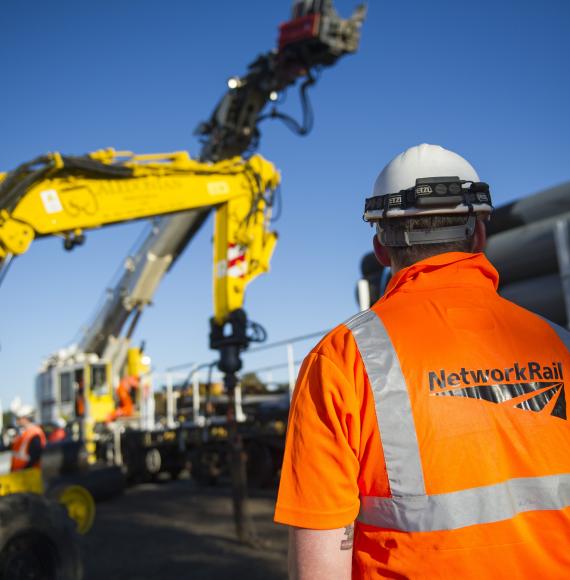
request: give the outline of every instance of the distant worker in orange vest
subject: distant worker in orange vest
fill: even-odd
[[[366,200],[364,219],[375,226],[374,248],[378,259],[394,273],[381,300],[332,331],[313,350],[302,364],[291,407],[275,520],[290,526],[290,575],[301,580],[392,578],[499,579],[570,578],[570,427],[566,408],[565,379],[570,377],[570,333],[498,296],[498,273],[482,253],[486,240],[485,221],[493,210],[489,188],[465,159],[441,147],[424,144],[407,150],[390,162],[377,178],[373,196]]]
[[[108,421],[114,421],[119,418],[124,417],[131,417],[134,413],[134,400],[136,396],[136,390],[139,385],[139,379],[135,376],[126,376],[120,381],[116,391],[118,402],[117,408],[110,415]]]
[[[15,411],[17,425],[19,429],[19,433],[12,443],[12,450],[11,471],[13,472],[32,467],[39,467],[41,459],[42,451],[46,444],[46,438],[42,429],[33,422],[34,411],[30,406],[23,405]]]
[[[55,443],[63,441],[67,438],[66,425],[66,421],[58,417],[54,422],[47,438],[47,443]]]
[[[75,383],[75,404],[74,402],[75,410],[75,414],[77,419],[81,420],[85,417],[86,407],[85,394],[85,390],[82,378]]]

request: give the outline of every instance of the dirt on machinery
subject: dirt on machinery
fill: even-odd
[[[287,529],[272,522],[276,490],[251,491],[249,505],[259,536],[266,545],[257,549],[239,544],[235,537],[230,486],[203,487],[188,479],[155,483],[149,483],[130,488],[121,496],[98,504],[95,525],[81,543],[86,580],[121,578],[135,580],[232,579],[287,579]]]

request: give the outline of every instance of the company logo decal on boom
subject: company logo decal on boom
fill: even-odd
[[[522,410],[548,413],[552,416],[567,420],[563,367],[561,362],[552,362],[551,366],[543,365],[537,362],[529,362],[522,367],[518,362],[509,368],[467,369],[463,367],[456,372],[448,372],[442,369],[438,371],[429,371],[428,377],[431,396],[450,396],[476,399],[498,404],[506,404]]]

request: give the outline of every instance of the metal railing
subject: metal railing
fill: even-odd
[[[219,373],[215,369],[217,361],[213,360],[208,362],[199,363],[193,362],[185,362],[165,368],[166,401],[166,424],[170,428],[175,427],[176,400],[179,396],[175,388],[175,381],[181,381],[183,385],[188,386],[192,385],[192,422],[197,425],[205,425],[206,417],[200,413],[201,402],[200,389],[200,373],[206,370],[208,374],[204,381],[209,384]],[[295,360],[294,344],[308,340],[323,337],[329,330],[325,330],[297,336],[262,345],[243,352],[243,355],[253,354],[267,350],[285,347],[286,351],[286,362],[267,365],[242,371],[242,375],[246,373],[264,373],[287,368],[289,395],[291,399],[295,384],[299,366],[303,360]],[[238,421],[245,421],[245,415],[243,411],[241,386],[237,386],[235,396],[235,416]]]

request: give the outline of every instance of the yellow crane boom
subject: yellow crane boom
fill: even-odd
[[[0,174],[0,263],[8,257],[24,254],[35,238],[45,236],[61,236],[67,249],[83,242],[85,231],[113,224],[201,208],[216,210],[214,230],[214,319],[222,324],[231,311],[242,307],[246,285],[255,277],[268,270],[277,237],[269,228],[270,216],[274,193],[280,182],[280,175],[274,166],[258,154],[247,160],[237,157],[214,163],[197,162],[185,152],[162,154],[138,155],[106,149],[80,157],[67,157],[55,152],[25,164],[8,174]]]

